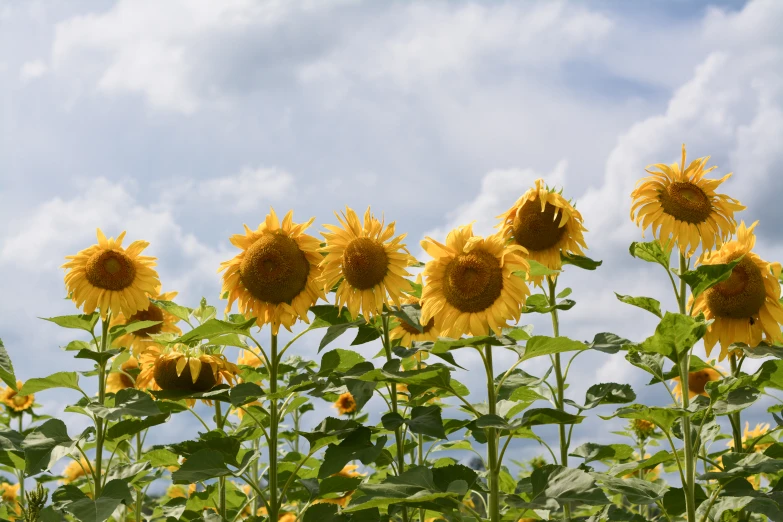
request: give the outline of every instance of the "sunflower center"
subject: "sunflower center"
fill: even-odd
[[[433,328],[434,324],[434,318],[431,318],[425,326],[423,326],[423,331],[421,332],[405,321],[400,321],[400,325],[403,330],[411,334],[420,334],[427,333]]]
[[[385,250],[381,243],[370,238],[363,237],[352,240],[347,246],[343,255],[343,269],[344,277],[352,287],[361,290],[367,290],[382,282],[388,271],[389,260]]]
[[[756,315],[765,302],[766,294],[762,272],[749,257],[744,259],[734,268],[731,275],[727,280],[716,285],[705,292],[706,300],[709,310],[717,317],[744,319],[750,318]]]
[[[659,196],[661,205],[665,213],[670,215],[677,219],[688,223],[697,224],[705,222],[710,216],[713,210],[711,200],[701,188],[694,184],[689,182],[675,182],[668,185],[666,189],[661,191]]]
[[[710,374],[706,371],[703,370],[690,373],[688,379],[688,386],[689,390],[693,393],[699,394],[703,394],[705,390],[706,383],[710,381]]]
[[[132,285],[136,274],[136,270],[132,260],[122,252],[108,250],[95,253],[87,262],[86,267],[86,277],[89,283],[98,288],[115,291],[119,291]]]
[[[555,216],[557,208],[550,203],[546,204],[543,212],[540,211],[540,203],[537,199],[525,203],[517,213],[513,223],[513,232],[516,242],[530,251],[539,251],[547,249],[557,244],[565,233],[566,227],[558,227],[558,221]]]
[[[502,270],[498,259],[490,253],[485,251],[474,251],[469,253],[464,253],[457,256],[446,266],[443,281],[443,291],[447,302],[463,313],[471,313],[480,312],[487,309],[500,297],[503,286]]]
[[[131,317],[129,322],[141,321],[163,321],[164,317],[163,312],[160,308],[150,303],[149,307],[145,310],[139,311],[132,316]],[[137,330],[132,334],[138,337],[148,337],[152,334],[156,334],[162,332],[163,323],[161,322],[160,323],[140,330]]]
[[[24,396],[16,394],[11,399],[14,404],[18,406],[24,405],[25,404],[27,400],[27,396]]]
[[[257,299],[272,304],[289,303],[305,288],[310,268],[309,262],[294,239],[282,234],[269,233],[264,235],[248,248],[240,266],[240,278],[246,289]]]

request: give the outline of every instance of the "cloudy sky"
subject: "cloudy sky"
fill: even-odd
[[[749,207],[740,218],[760,221],[758,252],[768,259],[783,259],[780,195],[783,184],[783,44],[779,32],[783,3],[777,0],[728,0],[457,2],[381,2],[301,0],[153,1],[0,1],[0,221],[0,334],[22,380],[76,366],[60,349],[73,335],[35,318],[75,313],[64,297],[62,259],[95,242],[95,229],[150,240],[165,290],[178,290],[181,304],[194,306],[203,295],[220,307],[218,265],[235,254],[227,237],[262,221],[270,205],[303,220],[315,215],[317,224],[334,222],[333,210],[371,206],[408,235],[410,250],[426,262],[418,243],[426,234],[441,240],[452,227],[474,221],[478,233],[491,232],[496,217],[541,176],[575,200],[585,219],[590,256],[605,262],[595,273],[567,270],[560,284],[571,286],[577,306],[561,317],[563,333],[581,341],[608,330],[638,341],[653,332],[654,317],[616,302],[613,292],[659,297],[670,310],[675,306],[664,274],[629,257],[627,245],[642,236],[628,218],[631,190],[649,163],[677,161],[684,141],[691,157],[711,155],[718,174],[735,173],[723,189]],[[663,388],[644,388],[645,377],[618,356],[585,355],[572,374],[568,395],[580,402],[591,382],[628,382],[649,403],[666,403]],[[590,421],[575,438],[577,445],[607,430],[599,421]],[[39,397],[55,412],[72,397],[52,391]],[[531,456],[539,450],[522,444],[514,458]],[[301,342],[300,353],[315,352],[316,338]],[[547,321],[534,320],[538,334],[551,333]],[[543,373],[545,360],[524,367],[530,373]],[[378,347],[366,345],[361,351],[370,357]],[[479,377],[458,377],[477,386]],[[759,407],[752,419],[768,417]]]

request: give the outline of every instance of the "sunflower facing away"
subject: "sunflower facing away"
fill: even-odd
[[[774,343],[783,340],[780,325],[783,320],[783,309],[779,301],[781,293],[780,284],[773,272],[770,264],[751,251],[755,244],[755,236],[752,231],[758,222],[746,228],[744,222],[738,227],[736,239],[726,243],[715,252],[704,255],[703,264],[725,264],[742,257],[741,261],[735,266],[730,277],[699,295],[693,303],[693,312],[695,316],[703,312],[707,320],[715,320],[709,327],[704,339],[705,348],[708,356],[717,342],[721,347],[719,360],[725,359],[730,345],[734,343],[744,343],[752,348],[758,346],[763,338]]]
[[[198,392],[204,392],[223,382],[233,383],[239,370],[233,363],[228,362],[222,354],[205,354],[197,347],[189,347],[180,344],[165,348],[154,346],[149,347],[141,354],[140,361],[141,370],[136,381],[138,388],[142,389],[149,388],[157,390],[176,390]]]
[[[437,340],[442,327],[437,317],[432,317],[423,327],[421,332],[403,320],[398,319],[399,324],[394,328],[390,330],[389,335],[391,340],[400,339],[400,346],[410,347],[413,341],[419,342],[432,341]],[[409,295],[400,300],[401,304],[406,305],[420,305],[420,299],[414,296]],[[416,283],[420,285],[422,277],[420,273],[416,279]],[[416,352],[420,361],[422,352]]]
[[[314,220],[296,224],[292,222],[292,211],[287,212],[281,224],[273,208],[264,220],[254,232],[245,224],[245,234],[237,234],[230,238],[231,243],[242,251],[233,258],[221,264],[219,271],[224,271],[222,291],[229,298],[226,312],[230,311],[234,301],[238,301],[239,312],[248,317],[256,316],[258,326],[269,323],[276,335],[281,324],[288,329],[299,319],[308,322],[307,311],[320,298],[326,298],[316,282],[320,278],[321,270],[318,265],[323,258],[318,251],[320,243],[317,239],[304,233]]]
[[[749,441],[764,435],[769,431],[770,427],[769,423],[762,424],[758,422],[753,430],[750,430],[750,426],[747,420],[742,438],[743,447],[746,450],[750,449]],[[762,453],[773,444],[771,443],[756,444],[752,447],[754,452]],[[730,448],[734,447],[734,440],[729,440],[727,444]]]
[[[362,223],[353,209],[348,208],[342,216],[335,214],[342,227],[334,225],[324,225],[329,232],[322,232],[327,245],[320,251],[326,254],[321,264],[323,271],[322,282],[325,292],[329,290],[342,279],[336,292],[336,307],[346,306],[353,317],[357,317],[360,312],[367,319],[382,312],[383,304],[388,304],[390,299],[399,307],[402,291],[410,289],[410,283],[404,278],[409,275],[405,268],[414,261],[402,242],[406,234],[395,237],[395,222],[385,226],[372,215],[368,207]]]
[[[135,357],[131,357],[120,366],[120,371],[113,372],[108,375],[106,382],[106,392],[111,393],[116,393],[123,389],[132,388],[135,386],[135,382],[133,378],[130,374],[131,371],[139,369],[139,362]]]
[[[347,392],[340,395],[333,405],[338,411],[340,415],[350,414],[356,411],[357,404],[354,398],[350,392]]]
[[[153,294],[160,285],[158,275],[152,267],[156,265],[155,258],[139,255],[150,244],[145,241],[135,241],[126,248],[121,247],[126,232],[121,233],[117,238],[107,238],[99,228],[97,232],[98,244],[89,247],[72,256],[65,256],[69,261],[61,266],[68,270],[65,276],[65,285],[73,302],[86,313],[90,314],[99,308],[102,318],[106,318],[109,312],[116,314],[121,313],[128,317],[148,308],[149,302],[148,294]]]
[[[736,223],[734,212],[745,209],[737,200],[714,191],[732,175],[730,173],[720,179],[705,179],[703,176],[717,167],[704,168],[710,157],[698,158],[685,167],[686,150],[683,144],[681,164],[654,164],[658,170],[645,169],[652,176],[641,179],[632,193],[631,219],[644,230],[651,225],[653,236],[666,247],[671,239],[677,244],[681,253],[691,257],[700,244],[706,253],[719,245],[735,233]]]
[[[27,395],[20,395],[15,391],[9,387],[6,387],[0,393],[0,401],[4,404],[14,413],[19,414],[32,409],[35,400],[33,394]],[[21,390],[23,385],[23,381],[17,381],[17,389]]]
[[[472,225],[466,225],[453,230],[448,234],[445,245],[428,237],[420,244],[433,259],[426,264],[424,272],[426,283],[423,289],[421,322],[426,323],[435,316],[442,326],[441,335],[457,338],[464,334],[475,336],[486,335],[491,331],[500,334],[507,321],[512,319],[519,321],[521,308],[530,292],[522,278],[512,274],[516,271],[529,271],[529,265],[525,259],[526,251],[521,245],[508,244],[500,233],[484,238],[473,235]]]
[[[91,472],[91,465],[82,455],[79,460],[72,460],[61,473],[62,477],[61,482],[64,484],[69,484],[86,475]]]
[[[507,211],[498,217],[503,219],[498,226],[504,236],[511,238],[514,243],[522,246],[528,251],[527,258],[538,262],[553,270],[561,270],[561,253],[568,254],[584,255],[583,248],[587,248],[583,235],[585,231],[581,214],[559,193],[546,186],[543,179],[537,179],[534,187],[530,189]],[[544,276],[532,277],[535,284],[540,285]]]
[[[688,389],[689,399],[699,395],[707,397],[708,395],[704,388],[708,382],[721,380],[725,376],[723,370],[717,367],[703,368],[699,370],[690,372],[688,378]],[[675,384],[671,392],[677,400],[682,400],[682,384],[679,377],[674,377],[671,382]]]
[[[148,308],[137,312],[129,319],[121,313],[112,318],[112,325],[123,325],[138,321],[158,321],[161,323],[118,337],[113,343],[114,347],[127,347],[136,355],[140,354],[143,349],[153,341],[150,336],[162,333],[172,333],[179,336],[183,333],[176,324],[180,319],[154,304],[150,303]],[[169,292],[160,294],[156,291],[147,297],[161,301],[171,301],[177,296],[179,292]]]

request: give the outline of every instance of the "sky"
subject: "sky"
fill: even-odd
[[[179,303],[195,307],[203,295],[220,309],[218,265],[236,254],[227,237],[262,222],[271,205],[281,213],[293,208],[296,222],[315,217],[314,235],[347,205],[360,211],[369,206],[407,234],[408,249],[422,261],[428,260],[418,242],[426,236],[441,240],[453,227],[474,221],[477,234],[491,233],[497,217],[541,177],[575,201],[585,220],[589,256],[605,262],[596,272],[566,269],[559,285],[572,287],[577,306],[561,316],[561,333],[581,341],[607,330],[638,342],[654,332],[655,317],[617,302],[613,292],[659,298],[670,311],[676,307],[663,272],[628,256],[628,245],[643,238],[629,218],[630,192],[648,164],[678,161],[682,142],[691,158],[711,155],[716,177],[735,172],[722,189],[749,207],[737,217],[749,223],[759,219],[757,252],[767,260],[783,260],[782,208],[777,202],[783,186],[783,46],[777,21],[783,18],[783,2],[775,0],[732,1],[670,0],[657,1],[377,2],[350,0],[209,0],[0,1],[0,222],[0,335],[22,380],[77,366],[61,349],[74,335],[36,318],[77,313],[64,297],[63,258],[94,243],[97,226],[113,237],[126,229],[128,240],[148,239],[165,291],[180,291]],[[618,355],[583,354],[569,376],[567,396],[579,402],[595,381],[629,383],[647,404],[666,404],[668,395]],[[574,446],[589,441],[621,442],[605,434],[623,423],[592,418],[576,430]],[[56,413],[79,396],[58,391],[39,394],[47,413]],[[185,418],[156,430],[155,441],[177,440]],[[454,374],[474,389],[471,400],[482,400],[480,374]],[[523,460],[541,452],[524,440],[513,448],[512,458]],[[315,357],[318,339],[304,337],[296,351]],[[526,317],[540,335],[552,334],[548,319]],[[539,359],[523,366],[528,373],[543,374],[548,363]],[[772,420],[759,405],[746,417],[753,422]],[[313,423],[333,411],[324,402],[311,418]],[[457,355],[463,367],[478,362],[470,354]],[[66,417],[76,433],[87,419]],[[368,358],[379,348],[369,344],[359,349]],[[504,353],[497,365],[510,364],[514,357]]]

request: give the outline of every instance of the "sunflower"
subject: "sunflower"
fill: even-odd
[[[413,341],[421,342],[437,340],[442,327],[437,317],[433,317],[422,327],[423,331],[420,331],[403,320],[399,320],[399,324],[394,328],[390,330],[389,335],[391,340],[400,339],[400,346],[410,347]],[[420,299],[414,296],[410,295],[400,300],[402,305],[411,305],[420,306]],[[421,273],[416,277],[416,283],[421,285]],[[422,352],[418,352],[412,357],[418,357],[420,361]]]
[[[13,413],[21,413],[31,409],[34,404],[34,395],[19,395],[18,392],[9,387],[3,389],[0,393],[0,402],[4,403]],[[23,385],[23,381],[17,381],[17,390],[21,390]]]
[[[581,215],[561,193],[553,190],[546,186],[543,179],[536,179],[535,186],[519,198],[509,210],[499,216],[501,220],[498,226],[504,236],[511,238],[512,242],[525,248],[528,253],[527,258],[538,262],[553,270],[561,270],[561,253],[568,254],[584,255],[582,248],[587,248],[582,233],[587,231],[583,225],[583,219]],[[540,285],[544,276],[532,277],[534,284]]]
[[[641,419],[635,419],[630,422],[630,428],[634,433],[639,440],[645,440],[653,435],[654,431],[655,433],[656,425],[652,422],[647,420]]]
[[[227,312],[231,310],[233,303],[237,300],[240,312],[247,317],[256,316],[259,327],[270,322],[275,335],[281,324],[288,329],[299,319],[309,324],[307,313],[310,307],[320,298],[326,299],[317,282],[322,271],[318,266],[323,257],[318,253],[320,242],[315,238],[303,233],[313,223],[314,217],[305,223],[294,224],[292,220],[292,210],[286,214],[281,224],[272,208],[264,221],[254,232],[245,224],[245,233],[232,236],[229,241],[242,251],[232,259],[221,264],[219,270],[224,271],[222,291],[228,298]]]
[[[663,467],[661,463],[652,468],[641,469],[641,479],[652,482],[658,479]],[[632,456],[633,461],[638,461],[650,459],[651,455],[648,453],[645,454],[644,459],[640,459],[639,454],[640,453],[634,452]],[[638,470],[630,473],[625,474],[622,478],[640,478],[640,474]]]
[[[689,399],[699,395],[707,397],[708,395],[704,388],[708,382],[721,380],[725,376],[723,370],[718,367],[706,367],[699,370],[689,372],[688,381],[688,389]],[[682,384],[679,377],[674,377],[672,380],[673,385],[672,393],[679,402],[682,398]]]
[[[107,238],[99,228],[97,232],[98,243],[81,251],[73,256],[65,256],[69,261],[61,266],[69,271],[65,274],[65,284],[73,302],[87,314],[91,314],[98,308],[104,320],[110,311],[115,315],[119,313],[129,317],[148,308],[150,303],[147,295],[154,292],[160,285],[157,272],[152,268],[156,265],[154,257],[143,256],[139,254],[150,244],[145,241],[135,241],[126,248],[121,247],[126,232],[121,233],[117,238]]]
[[[120,336],[112,344],[116,347],[126,347],[131,349],[136,356],[148,345],[152,342],[151,335],[163,333],[172,333],[178,336],[182,334],[181,329],[175,324],[181,319],[150,302],[149,308],[137,312],[128,319],[121,313],[112,318],[112,325],[123,325],[138,321],[158,321],[158,324]],[[177,296],[179,292],[169,292],[160,294],[156,291],[147,297],[161,301],[171,301]]]
[[[64,484],[69,484],[84,476],[85,476],[91,472],[91,464],[83,456],[78,460],[73,460],[63,469],[61,482]]]
[[[259,368],[263,364],[259,347],[252,347],[248,349],[241,349],[236,364],[239,365],[249,366],[253,368]]]
[[[133,370],[139,370],[139,362],[135,357],[131,357],[121,365],[120,370],[109,374],[106,383],[106,392],[111,393],[116,393],[122,389],[133,388],[135,384],[134,379],[128,374]]]
[[[184,486],[178,485],[172,485],[167,488],[166,495],[170,498],[188,498],[188,493]]]
[[[6,482],[2,482],[0,485],[0,494],[4,502],[15,503],[17,499],[20,487],[19,483],[12,485]]]
[[[714,191],[732,175],[727,175],[720,179],[704,179],[704,175],[717,167],[704,168],[710,157],[698,158],[685,167],[686,149],[683,143],[681,164],[656,164],[657,171],[646,169],[651,176],[640,180],[632,194],[631,218],[645,231],[651,224],[653,236],[668,246],[671,239],[677,244],[682,254],[693,255],[699,245],[707,252],[718,246],[734,233],[736,226],[734,212],[744,210],[744,206],[729,196]]]
[[[760,437],[768,432],[770,428],[769,422],[764,424],[758,423],[753,430],[750,430],[749,422],[747,420],[742,438],[743,448],[746,450],[750,449],[748,442],[753,439]],[[773,444],[771,443],[766,443],[762,444],[756,444],[752,447],[754,452],[762,453]],[[729,440],[727,444],[730,448],[734,447],[734,440]]]
[[[713,320],[704,338],[706,352],[708,356],[716,343],[720,343],[721,349],[719,360],[726,358],[729,346],[735,343],[743,343],[754,348],[764,339],[773,343],[783,340],[780,325],[783,320],[783,308],[779,301],[781,294],[780,284],[769,264],[751,251],[755,244],[754,228],[757,222],[747,228],[742,222],[737,231],[736,239],[725,244],[716,252],[705,254],[702,261],[704,265],[723,264],[742,258],[734,268],[730,277],[699,295],[692,303],[694,316],[703,313],[707,320]]]
[[[525,259],[526,252],[523,246],[507,244],[501,234],[495,234],[484,238],[473,235],[472,225],[466,225],[451,231],[444,245],[428,237],[420,244],[434,259],[426,264],[424,271],[426,282],[422,294],[422,311],[420,321],[427,324],[434,316],[444,330],[439,334],[457,338],[464,334],[476,336],[485,335],[492,331],[500,335],[508,319],[519,320],[521,308],[530,292],[523,279],[514,275],[515,271],[529,271],[529,265]]]
[[[361,313],[367,319],[382,312],[383,306],[391,300],[399,307],[402,292],[411,288],[405,277],[409,275],[405,268],[415,261],[402,242],[406,234],[395,237],[395,222],[385,226],[372,215],[369,206],[361,223],[354,210],[347,208],[342,217],[335,213],[342,227],[334,225],[324,225],[329,232],[321,232],[327,244],[321,251],[326,254],[321,263],[323,270],[322,282],[324,290],[328,291],[340,282],[336,292],[336,307],[346,305],[353,318]]]
[[[345,393],[341,394],[333,406],[337,409],[340,415],[350,414],[356,411],[357,404],[354,398],[350,392]]]
[[[354,492],[355,491],[347,491],[344,495],[334,498],[329,498],[316,500],[314,504],[324,503],[327,504],[334,504],[344,508],[348,505]],[[346,465],[341,471],[330,476],[335,477],[357,478],[366,476],[366,474],[357,473],[358,465]]]
[[[239,369],[232,363],[228,362],[222,354],[210,354],[204,353],[197,347],[188,347],[180,343],[167,348],[163,348],[156,346],[150,346],[143,352],[140,358],[140,364],[141,370],[136,380],[138,388],[151,388],[157,390],[177,390],[197,392],[208,391],[216,385],[225,381],[230,383],[234,382]]]

